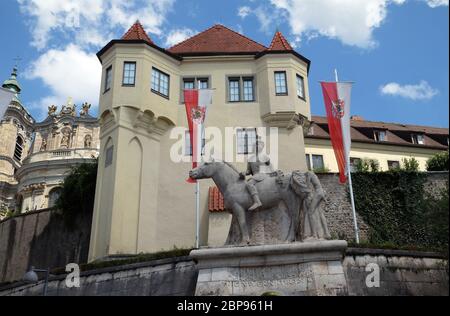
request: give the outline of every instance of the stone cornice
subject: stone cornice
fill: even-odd
[[[271,127],[285,128],[290,130],[298,126],[305,126],[308,121],[307,118],[295,112],[278,112],[274,113],[268,113],[262,116],[262,120]]]
[[[17,171],[16,176],[18,179],[22,179],[26,174],[35,171],[41,171],[45,169],[65,169],[69,170],[73,166],[79,164],[93,162],[95,161],[95,159],[87,158],[68,158],[70,159],[57,160],[41,161],[27,164]]]

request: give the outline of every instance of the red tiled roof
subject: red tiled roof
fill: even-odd
[[[292,51],[293,49],[292,47],[282,34],[281,32],[277,31],[275,34],[271,44],[268,50],[271,51]]]
[[[449,134],[449,129],[445,128],[429,127],[425,126],[409,125],[394,123],[377,122],[362,120],[359,116],[358,119],[351,121],[351,137],[354,142],[366,142],[390,145],[396,145],[411,146],[427,148],[440,149],[444,150],[449,148],[446,144],[446,139]],[[318,116],[313,116],[311,132],[307,137],[312,138],[322,138],[329,139],[328,122],[326,117]],[[376,142],[373,136],[373,130],[386,130],[387,142]],[[412,143],[411,134],[416,134],[414,133],[424,134],[425,138],[425,145],[417,145]]]
[[[211,187],[209,190],[209,201],[208,208],[210,212],[221,212],[225,211],[224,200],[223,196],[217,187]]]
[[[214,25],[214,26],[168,49],[171,53],[183,55],[184,54],[207,53],[258,53],[267,50],[266,47],[222,25]]]
[[[149,43],[154,44],[153,42],[145,31],[142,25],[139,21],[136,21],[131,27],[124,35],[121,40],[143,40]]]

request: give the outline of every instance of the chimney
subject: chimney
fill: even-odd
[[[351,120],[358,121],[365,121],[365,119],[361,116],[355,115],[351,117]]]

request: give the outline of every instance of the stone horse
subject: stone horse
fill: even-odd
[[[240,177],[240,173],[230,164],[225,162],[213,162],[205,162],[190,172],[190,177],[194,179],[205,179],[212,178],[215,183],[223,195],[226,209],[230,210],[237,220],[240,230],[243,244],[250,244],[250,235],[246,217],[246,212],[253,205],[253,200],[246,188],[246,181]],[[260,210],[268,209],[279,206],[281,202],[284,202],[288,210],[291,221],[287,240],[292,242],[301,239],[300,228],[300,211],[306,196],[302,196],[296,193],[291,184],[291,176],[285,176],[279,173],[277,176],[269,177],[265,180],[256,184],[263,205]]]

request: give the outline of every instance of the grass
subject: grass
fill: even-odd
[[[402,246],[391,243],[377,243],[363,242],[359,244],[353,242],[349,242],[348,244],[350,248],[376,249],[391,250],[403,250],[407,251],[430,252],[435,252],[440,253],[448,257],[448,249],[444,248],[436,248],[424,247],[412,245],[402,245]]]
[[[148,254],[141,254],[134,256],[116,260],[96,262],[85,264],[80,264],[80,271],[83,272],[112,267],[128,265],[132,264],[141,263],[164,259],[188,256],[192,249],[179,249],[175,248],[175,249],[168,251],[164,251],[156,253]],[[57,275],[66,274],[65,269],[63,268],[57,268],[51,271],[52,275]]]

